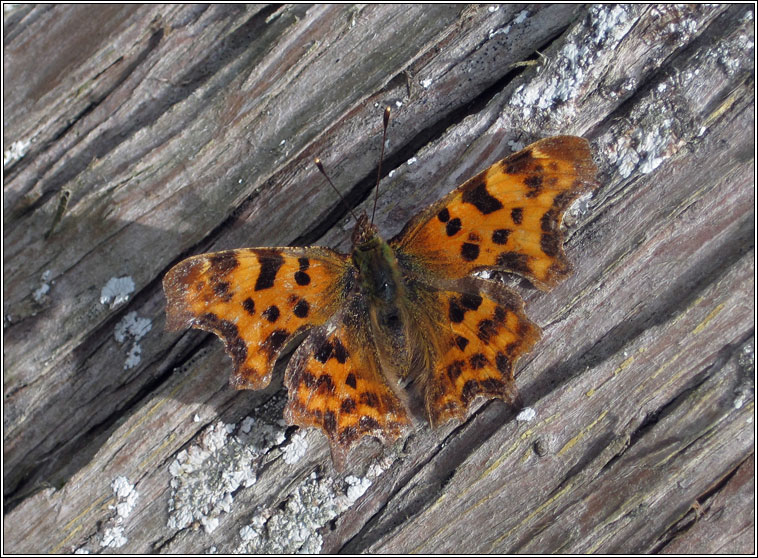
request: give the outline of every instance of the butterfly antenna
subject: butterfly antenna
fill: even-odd
[[[381,170],[384,154],[388,124],[390,115],[390,107],[388,105],[384,111],[383,120],[383,132],[381,148],[381,153],[377,173],[377,177],[375,191],[375,195],[372,213],[371,222],[373,224],[377,204],[379,184],[381,176]]]
[[[316,158],[314,162],[319,170],[333,189],[337,194],[345,207],[358,223],[358,218],[355,213],[352,209],[347,203],[341,193],[333,183],[329,177],[326,173],[322,163],[320,159]]]

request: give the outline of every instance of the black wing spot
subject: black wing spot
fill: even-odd
[[[463,389],[461,395],[461,399],[464,403],[466,405],[478,394],[482,391],[480,383],[476,380],[469,380],[464,384]]]
[[[494,197],[488,192],[484,179],[480,177],[475,177],[473,181],[464,191],[462,195],[462,201],[473,205],[483,214],[489,214],[503,208],[501,202]]]
[[[502,395],[504,391],[505,385],[501,380],[494,378],[487,378],[482,380],[481,384],[484,389],[487,393]]]
[[[380,429],[380,425],[374,418],[367,416],[362,416],[359,421],[359,426],[362,431],[372,431]]]
[[[333,351],[333,347],[331,343],[327,340],[325,340],[322,345],[318,348],[314,354],[314,358],[318,361],[324,364],[328,361],[331,356]]]
[[[476,294],[465,294],[461,296],[461,302],[466,309],[471,310],[477,310],[482,303],[483,299],[480,295]]]
[[[502,325],[505,321],[507,314],[506,309],[501,306],[496,306],[494,314],[494,322],[499,325]]]
[[[323,374],[318,377],[316,384],[316,389],[322,391],[320,392],[333,393],[335,390],[335,386],[331,377],[327,374]]]
[[[529,167],[530,162],[533,161],[533,158],[531,150],[526,150],[515,154],[507,158],[502,161],[502,169],[508,174],[523,174]]]
[[[311,280],[309,274],[303,271],[297,271],[294,275],[295,280],[297,284],[301,286],[305,286],[309,284]]]
[[[462,226],[461,220],[459,218],[455,218],[447,222],[446,227],[446,232],[447,236],[451,237],[458,233],[461,230]]]
[[[301,381],[307,388],[312,389],[316,384],[316,379],[314,375],[306,371],[301,374],[300,379]]]
[[[511,231],[508,229],[498,229],[493,231],[492,238],[493,243],[500,245],[506,244],[508,238]]]
[[[528,188],[529,190],[526,194],[527,197],[535,197],[541,192],[543,184],[543,176],[540,174],[533,174],[524,179],[524,183]]]
[[[511,271],[528,274],[530,273],[530,269],[528,263],[529,256],[525,254],[521,254],[514,252],[504,252],[497,256],[496,265]]]
[[[215,282],[215,280],[212,284],[212,288],[215,295],[217,297],[221,300],[227,302],[232,299],[231,287],[229,282],[223,281]]]
[[[333,346],[333,356],[340,364],[344,364],[349,354],[347,350],[340,340],[335,338]]]
[[[511,362],[509,358],[502,352],[498,352],[496,356],[496,366],[499,371],[506,376],[510,376],[511,370]]]
[[[464,362],[459,360],[456,360],[446,367],[446,371],[451,383],[455,383],[457,379],[463,372]]]
[[[360,402],[373,408],[379,408],[379,399],[375,393],[371,392],[364,392],[360,394]]]
[[[229,251],[225,252],[221,252],[213,254],[209,258],[210,263],[213,268],[213,272],[222,275],[226,275],[238,266],[239,262],[234,251]]]
[[[263,344],[264,349],[268,352],[269,356],[272,356],[279,351],[289,335],[289,331],[282,329],[275,329],[268,337]]]
[[[455,340],[455,343],[461,351],[465,351],[465,349],[469,343],[469,340],[465,337],[458,335]]]
[[[454,297],[450,299],[449,308],[449,318],[452,323],[460,323],[464,320],[465,314],[465,310],[461,306],[457,298]]]
[[[271,288],[274,284],[278,271],[284,263],[284,259],[281,254],[275,251],[270,250],[257,253],[260,266],[260,271],[254,289],[256,291]]]
[[[481,369],[489,365],[489,361],[483,353],[476,353],[470,357],[469,362],[472,368],[476,370]]]
[[[561,245],[560,238],[557,234],[553,233],[543,233],[540,240],[541,249],[547,256],[551,257],[555,257],[559,254]]]
[[[342,401],[341,408],[341,413],[351,414],[355,411],[356,407],[356,403],[353,399],[348,397]]]
[[[461,257],[465,260],[469,262],[475,261],[479,256],[480,250],[479,245],[467,242],[462,244],[461,251]]]
[[[488,319],[484,319],[479,322],[478,326],[477,337],[481,340],[486,344],[488,344],[490,340],[497,332],[497,328],[495,324],[492,320]]]
[[[294,314],[299,318],[305,318],[308,316],[310,308],[308,302],[304,299],[300,299],[298,303],[295,306],[293,310]]]
[[[264,310],[262,314],[270,323],[275,323],[278,319],[280,315],[280,312],[277,306],[273,305]]]

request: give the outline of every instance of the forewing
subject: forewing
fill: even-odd
[[[325,248],[310,247],[300,248],[256,248],[231,250],[194,256],[180,262],[167,273],[163,281],[167,302],[167,327],[171,330],[189,326],[213,332],[222,339],[235,366],[230,383],[237,389],[261,389],[269,384],[273,367],[279,354],[288,341],[305,329],[325,323],[335,312],[342,298],[349,271],[348,258]]]
[[[287,367],[285,381],[289,394],[289,400],[285,413],[286,422],[304,427],[319,427],[329,439],[335,466],[340,469],[350,448],[364,436],[376,436],[386,444],[399,437],[410,422],[404,406],[382,372],[366,318],[367,309],[362,298],[356,294],[335,317],[324,325],[313,330],[296,351]]]
[[[594,187],[596,170],[587,141],[579,137],[559,136],[541,140],[491,166],[415,217],[390,244],[416,259],[418,263],[442,277],[461,278],[476,270],[491,269],[518,273],[544,289],[551,287],[571,271],[563,250],[563,240],[560,226],[565,209],[583,192]]]

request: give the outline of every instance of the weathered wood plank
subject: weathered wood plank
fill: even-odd
[[[4,225],[4,459],[6,552],[120,551],[125,552],[273,551],[478,552],[754,552],[754,433],[754,16],[752,6],[257,6],[68,6],[25,7],[5,17]],[[351,221],[309,162],[319,154],[350,204],[366,203],[377,168],[381,106],[394,108],[377,221],[382,233],[392,235],[419,209],[519,145],[555,133],[576,133],[592,139],[600,172],[601,189],[574,209],[566,248],[576,273],[549,294],[516,284],[545,336],[522,366],[516,383],[534,418],[526,422],[499,401],[482,405],[465,423],[432,430],[420,424],[409,438],[386,451],[371,441],[354,451],[346,473],[334,472],[322,434],[288,429],[281,422],[282,380],[260,392],[233,392],[226,384],[231,365],[216,338],[192,332],[166,333],[160,280],[167,269],[185,255],[221,248],[315,242],[346,249]],[[71,191],[64,215],[47,239],[63,190]],[[741,518],[725,529],[720,512]]]
[[[702,548],[710,548],[713,552],[749,554],[754,551],[754,533],[755,511],[754,503],[755,485],[755,457],[752,453],[725,482],[723,487],[717,485],[714,495],[707,494],[703,499],[693,504],[692,511],[681,520],[681,525],[676,526],[674,539],[661,548],[662,552],[673,554],[687,554],[696,552]]]

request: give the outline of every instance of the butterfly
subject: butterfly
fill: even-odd
[[[420,416],[436,427],[456,418],[463,421],[476,398],[497,398],[516,403],[514,367],[519,357],[529,352],[541,336],[540,328],[525,315],[523,300],[514,290],[478,271],[515,272],[546,291],[570,273],[560,228],[565,209],[581,194],[594,188],[596,170],[587,140],[578,137],[560,136],[540,140],[484,170],[411,219],[398,235],[386,242],[364,212],[358,217],[352,236],[352,253],[342,254],[325,247],[243,248],[193,256],[176,264],[162,281],[167,300],[167,328],[193,327],[216,333],[223,341],[234,368],[230,383],[237,389],[264,389],[270,382],[275,361],[288,343],[307,331],[307,335],[286,366],[284,382],[289,394],[284,417],[289,424],[321,429],[329,439],[334,465],[340,470],[351,447],[368,435],[388,444],[400,438]]]

